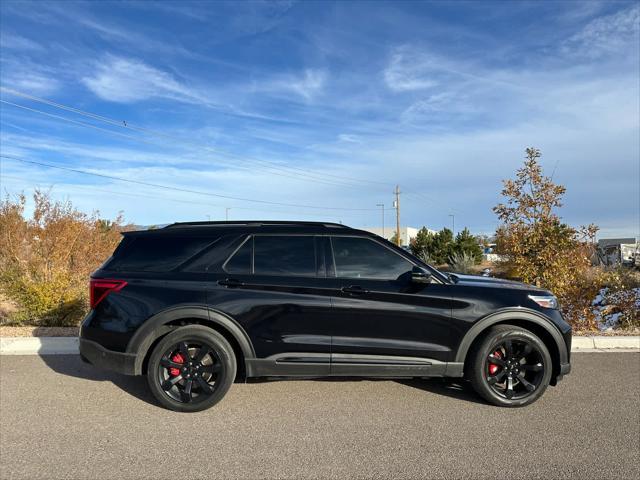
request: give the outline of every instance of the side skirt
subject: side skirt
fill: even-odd
[[[287,353],[275,355],[262,359],[247,359],[246,364],[247,377],[361,377],[386,378],[439,377],[463,377],[464,364],[455,362],[444,362],[427,358],[368,355],[301,353]]]

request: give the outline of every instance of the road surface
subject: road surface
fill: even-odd
[[[640,474],[640,353],[587,353],[573,355],[573,372],[535,404],[523,409],[503,409],[484,404],[471,391],[442,380],[333,380],[265,381],[234,385],[225,399],[211,410],[195,414],[180,414],[159,408],[148,393],[144,379],[103,372],[82,363],[77,356],[0,356],[0,479],[114,478],[118,479],[163,478],[180,479],[203,478],[512,478],[638,478]]]

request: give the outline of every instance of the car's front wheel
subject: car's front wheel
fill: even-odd
[[[506,325],[499,325],[490,329],[487,333],[474,347],[470,353],[467,376],[476,392],[486,400],[494,405],[510,407],[524,406],[532,403],[541,397],[549,384],[552,373],[552,360],[549,352],[543,341],[530,331],[516,326]]]
[[[147,373],[147,378],[151,391],[162,406],[175,411],[192,412],[204,410],[214,405],[222,399],[235,379],[236,371],[236,361],[232,347],[222,335],[211,329],[197,324],[179,328],[167,335],[156,345],[149,359]]]

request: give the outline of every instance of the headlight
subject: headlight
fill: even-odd
[[[558,307],[558,301],[556,297],[552,295],[528,295],[528,297],[539,305],[544,308],[557,309]]]

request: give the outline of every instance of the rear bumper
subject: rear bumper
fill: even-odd
[[[135,375],[135,363],[136,355],[134,354],[112,351],[93,341],[81,338],[79,340],[79,349],[81,357],[84,361],[100,368],[113,371],[127,375]]]

